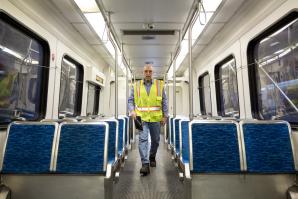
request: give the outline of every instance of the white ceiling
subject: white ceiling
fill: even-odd
[[[112,11],[111,20],[118,37],[123,44],[124,50],[128,59],[130,60],[131,68],[139,74],[142,74],[142,69],[146,61],[147,62],[153,62],[154,70],[157,74],[164,74],[170,62],[171,54],[175,52],[176,47],[179,37],[179,33],[177,31],[175,35],[156,35],[154,40],[142,40],[142,35],[123,35],[122,30],[145,30],[144,25],[149,23],[154,25],[153,30],[178,30],[182,29],[193,4],[193,0],[124,0],[101,0],[106,11]]]
[[[153,64],[155,75],[161,77],[165,74],[169,66],[171,59],[171,54],[174,54],[179,40],[179,30],[181,31],[185,24],[188,16],[191,11],[194,0],[97,0],[98,4],[102,6],[104,10],[112,13],[110,19],[118,39],[123,45],[124,52],[128,61],[133,71],[137,77],[142,75],[142,70],[145,62],[152,62]],[[103,46],[98,37],[86,21],[78,8],[72,0],[51,0],[54,4],[65,17],[96,51],[111,65],[113,65],[113,61]],[[197,56],[201,52],[228,21],[245,0],[223,0],[223,1],[216,13],[208,23],[205,29],[193,48],[193,57]],[[143,24],[154,24],[153,30],[176,30],[175,35],[153,35],[156,37],[152,40],[143,40],[141,35],[123,35],[122,30],[146,30]],[[187,61],[184,60],[178,72],[180,73],[187,67]]]

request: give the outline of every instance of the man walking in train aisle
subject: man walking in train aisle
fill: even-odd
[[[130,97],[128,99],[128,107],[131,117],[136,120],[136,116],[141,116],[143,131],[140,132],[139,137],[139,151],[141,159],[142,164],[142,168],[140,170],[140,174],[146,175],[150,173],[149,162],[151,167],[156,167],[156,159],[155,159],[160,139],[160,125],[164,125],[168,116],[168,110],[167,97],[163,88],[163,81],[153,79],[152,76],[153,71],[152,66],[148,64],[144,66],[144,79],[137,82],[135,82],[134,86],[131,91]],[[148,151],[148,135],[150,133],[151,140],[150,157]]]

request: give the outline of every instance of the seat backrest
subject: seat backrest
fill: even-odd
[[[131,144],[131,140],[135,139],[134,138],[134,134],[133,136],[134,132],[134,121],[130,116],[129,123],[129,129],[128,140],[129,144]]]
[[[174,119],[171,115],[170,120],[170,145],[172,145],[173,147],[174,143]]]
[[[169,140],[170,136],[169,133],[170,135],[170,118],[168,117],[166,121],[166,125],[164,126],[166,126],[165,139],[167,142],[168,144],[170,142],[170,138]]]
[[[190,124],[190,131],[191,131],[189,139],[190,139],[190,167],[192,172],[205,173],[236,173],[241,171],[242,167],[242,160],[241,145],[239,141],[238,123],[231,121],[203,120],[193,120]]]
[[[179,121],[182,119],[180,118],[175,118],[174,121],[174,146],[176,154],[179,155],[180,151],[180,140],[179,125]]]
[[[118,153],[118,121],[115,119],[103,119],[100,121],[104,121],[108,123],[109,125],[109,131],[108,148],[109,148],[108,155],[108,162],[112,162],[116,161]]]
[[[244,167],[248,172],[257,173],[290,173],[295,172],[295,167],[290,126],[288,122],[282,121],[265,121],[248,120],[240,122],[240,128],[243,139],[244,163]]]
[[[121,118],[118,118],[118,125],[119,123],[118,132],[118,155],[121,156],[123,152],[124,146],[125,127],[125,120],[122,116]]]
[[[66,122],[60,124],[58,136],[58,142],[56,150],[56,158],[54,162],[54,170],[56,173],[75,174],[82,174],[102,173],[106,171],[108,148],[108,141],[109,133],[108,129],[109,125],[105,122],[90,122],[70,123]]]
[[[179,130],[181,139],[180,144],[180,151],[181,155],[180,158],[183,163],[189,163],[189,119],[181,119],[179,122]]]
[[[124,117],[125,121],[125,125],[124,138],[124,144],[126,148],[129,144],[129,139],[128,141],[129,133],[129,117],[125,116]]]
[[[4,156],[2,162],[0,165],[0,169],[2,173],[23,174],[31,174],[48,173],[51,171],[53,164],[54,150],[56,142],[57,133],[58,129],[58,123],[52,122],[14,122],[9,125],[8,129],[6,142],[4,146]]]

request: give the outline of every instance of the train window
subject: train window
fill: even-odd
[[[5,125],[18,117],[24,118],[27,120],[38,120],[44,117],[46,109],[47,92],[49,61],[49,46],[47,42],[31,31],[7,15],[0,12],[0,125],[6,126]]]
[[[199,77],[199,88],[200,100],[201,114],[204,115],[212,115],[211,102],[211,97],[210,82],[210,78],[208,73],[206,73]]]
[[[64,56],[62,60],[61,71],[60,90],[59,101],[59,117],[71,117],[80,115],[81,111],[82,94],[83,80],[83,66],[74,60],[70,57],[66,55],[67,56]]]
[[[236,62],[235,58],[233,56],[229,56],[221,62],[215,66],[215,81],[216,89],[217,105],[218,115],[226,117],[239,117],[239,103],[238,94],[237,81]]]
[[[251,91],[252,111],[255,115],[253,116],[262,119],[281,119],[286,120],[293,124],[298,124],[298,47],[298,13],[294,12],[289,15],[274,25],[255,39],[250,42],[248,48],[249,73],[250,79]]]
[[[100,86],[94,85],[96,84],[88,83],[88,87],[87,104],[87,115],[96,115],[98,114],[99,102],[100,90]]]

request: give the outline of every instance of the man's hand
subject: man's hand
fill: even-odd
[[[161,121],[161,125],[164,126],[166,124],[167,118],[168,117],[164,116]]]
[[[135,111],[131,111],[130,113],[131,117],[135,120],[137,115]]]

